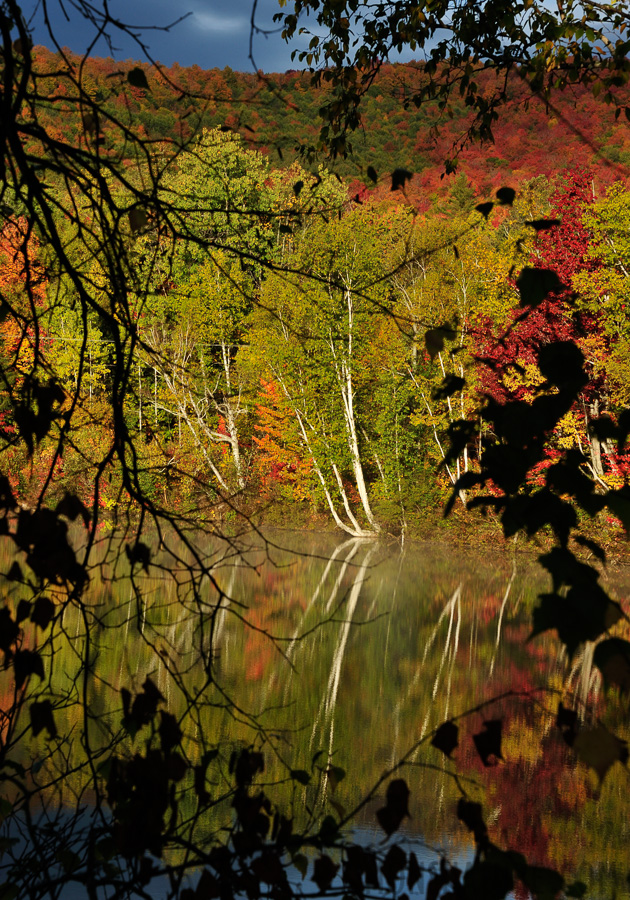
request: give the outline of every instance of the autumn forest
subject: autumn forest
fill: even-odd
[[[122,72],[111,60],[87,59],[81,71],[82,87],[98,106],[100,121],[65,100],[66,84],[59,58],[40,47],[34,55],[42,80],[59,82],[37,113],[39,125],[78,144],[97,142],[103,155],[126,159],[131,179],[142,182],[148,164],[158,172],[175,138],[183,147],[156,182],[163,203],[176,197],[183,237],[162,237],[143,208],[132,209],[124,220],[140,279],[132,298],[135,344],[129,360],[129,388],[120,399],[120,411],[131,433],[142,492],[206,522],[241,512],[269,521],[329,524],[353,536],[422,531],[440,520],[444,502],[462,474],[476,467],[491,434],[482,424],[455,459],[447,457],[449,428],[470,414],[482,396],[531,400],[542,380],[535,361],[538,348],[552,340],[574,340],[585,355],[588,379],[579,400],[550,433],[544,459],[530,475],[533,485],[568,447],[580,452],[591,477],[604,488],[622,485],[630,459],[589,425],[603,415],[614,419],[630,400],[630,331],[625,303],[630,302],[630,197],[624,173],[630,158],[626,119],[593,112],[594,97],[582,89],[549,112],[516,93],[497,128],[494,147],[465,147],[445,177],[443,161],[466,117],[465,107],[453,106],[437,134],[431,130],[446,113],[435,108],[409,109],[403,99],[413,66],[385,66],[367,98],[365,132],[355,134],[356,154],[331,169],[311,161],[306,145],[317,97],[297,71],[271,78],[274,90],[247,74],[176,68],[159,75],[137,65]],[[36,448],[14,441],[16,409],[1,412],[7,476],[22,505],[36,501],[54,460],[53,495],[76,490],[88,509],[96,504],[107,519],[129,495],[108,449],[115,429],[106,399],[112,392],[114,340],[109,322],[78,307],[72,282],[56,273],[47,248],[19,217],[2,233],[2,287],[14,311],[1,324],[3,368],[25,378],[37,347],[63,406],[76,409],[62,455],[56,456],[57,432],[33,436]],[[97,231],[91,248],[76,238],[77,222],[59,221],[68,253],[97,291],[107,276],[99,267]],[[126,120],[139,130],[150,162],[143,162],[112,121]],[[51,188],[63,210],[72,197],[61,179]],[[458,506],[467,506],[467,490],[458,487]],[[214,247],[206,253],[197,242],[211,239]],[[539,283],[542,269],[552,282]]]

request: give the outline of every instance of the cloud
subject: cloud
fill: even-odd
[[[198,27],[206,31],[214,33],[232,34],[243,32],[249,28],[250,22],[248,18],[242,15],[233,15],[202,11],[194,11],[190,20],[190,25]]]

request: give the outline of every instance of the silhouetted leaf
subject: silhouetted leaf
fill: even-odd
[[[134,721],[137,726],[141,727],[150,723],[156,713],[159,702],[163,701],[164,697],[151,679],[147,677],[143,685],[143,691],[135,697],[130,712],[130,718]],[[123,695],[123,703],[125,703],[125,695]]]
[[[565,889],[565,896],[572,898],[578,898],[578,900],[585,896],[587,889],[587,885],[582,882],[578,881],[570,885]]]
[[[601,783],[612,765],[618,761],[625,765],[628,759],[628,749],[626,741],[619,739],[601,724],[592,729],[583,730],[576,736],[573,746],[580,760],[596,772]]]
[[[292,780],[296,781],[303,785],[307,785],[310,781],[310,776],[308,772],[304,770],[296,769],[292,769],[290,772],[290,776]]]
[[[533,612],[533,626],[530,639],[547,630],[556,630],[560,639],[565,645],[571,658],[580,644],[586,641],[593,641],[619,621],[623,614],[618,604],[608,598],[604,591],[596,584],[587,584],[571,587],[565,596],[556,593],[540,595],[540,604]]]
[[[404,779],[395,779],[390,782],[387,788],[386,797],[386,805],[382,808],[378,810],[376,814],[378,822],[388,836],[395,832],[400,826],[404,818],[409,816],[408,805],[408,801],[410,793],[407,785]]]
[[[511,869],[507,866],[481,860],[475,860],[473,866],[466,871],[463,879],[468,898],[483,898],[483,900],[503,900],[509,892],[513,890],[514,880]]]
[[[8,580],[12,581],[23,582],[24,580],[24,576],[21,568],[17,561],[14,561],[5,576]]]
[[[303,879],[305,878],[308,870],[308,859],[303,853],[299,853],[292,856],[291,861],[294,866],[300,873]]]
[[[241,787],[251,784],[258,773],[264,771],[264,757],[260,752],[251,750],[245,748],[239,752],[234,751],[231,756],[229,766],[229,772],[235,776],[236,784]]]
[[[606,686],[615,685],[623,691],[630,691],[630,643],[620,638],[614,637],[603,641],[595,647],[593,659],[595,664],[601,671]]]
[[[29,601],[23,599],[19,601],[16,613],[16,621],[18,624],[30,616],[32,605]]]
[[[556,719],[556,726],[561,730],[564,740],[569,746],[573,746],[578,730],[578,718],[577,714],[574,710],[567,708],[560,701]]]
[[[464,388],[465,384],[465,379],[459,376],[448,374],[443,380],[441,384],[435,390],[433,394],[435,399],[446,399]]]
[[[330,886],[338,871],[339,867],[330,857],[323,855],[315,859],[312,878],[321,892],[325,892]]]
[[[42,730],[46,729],[50,739],[54,739],[57,735],[57,730],[53,715],[51,703],[48,699],[40,702],[35,702],[30,705],[29,710],[31,725],[34,736],[37,736]]]
[[[450,759],[452,751],[458,747],[458,736],[459,730],[457,725],[453,722],[449,720],[441,724],[437,730],[431,741],[431,745],[442,751]]]
[[[271,849],[265,849],[262,854],[253,861],[251,865],[252,870],[260,880],[270,885],[276,885],[286,882],[286,873],[277,852]]]
[[[554,227],[561,225],[561,220],[556,218],[550,219],[540,219],[527,221],[525,224],[533,228],[537,232],[549,230]]]
[[[391,174],[391,192],[401,188],[404,190],[407,180],[408,181],[413,177],[413,173],[403,168],[396,168]]]
[[[367,176],[373,183],[377,183],[378,179],[377,173],[374,167],[370,165],[367,168]]]
[[[127,80],[130,85],[137,88],[148,90],[149,86],[144,70],[140,67],[137,66],[127,72]]]
[[[30,616],[31,621],[37,625],[43,630],[46,629],[54,617],[55,613],[55,605],[47,596],[39,596],[34,604]]]
[[[562,283],[554,270],[530,267],[524,267],[516,282],[520,295],[520,305],[535,307],[541,304],[550,293],[560,293],[566,290],[566,286]]]
[[[599,544],[592,540],[581,535],[575,535],[574,538],[575,542],[588,549],[597,559],[603,563],[606,563],[606,554],[603,548]]]
[[[584,370],[584,357],[582,351],[571,341],[558,341],[544,345],[538,352],[538,365],[541,373],[549,383],[562,390],[569,389],[576,392],[585,385],[588,379]]]
[[[630,489],[625,485],[618,490],[609,490],[605,495],[605,503],[611,513],[618,517],[626,531],[630,533]]]
[[[129,210],[128,217],[131,230],[134,234],[139,232],[146,228],[148,222],[148,218],[145,210],[140,207],[135,207]]]
[[[19,688],[23,685],[25,680],[32,675],[37,675],[41,681],[44,677],[44,673],[43,662],[39,653],[35,651],[25,650],[18,650],[14,652],[13,661],[16,687]]]
[[[335,791],[337,786],[346,776],[346,772],[342,767],[331,765],[326,770],[326,774],[332,791]]]
[[[207,869],[203,869],[194,894],[195,900],[214,900],[222,895],[217,878]]]
[[[500,188],[496,191],[496,195],[497,199],[501,205],[512,205],[516,196],[516,191],[510,187],[505,186]]]
[[[422,870],[418,863],[416,855],[414,852],[410,852],[409,859],[407,881],[407,888],[411,891],[415,885],[422,877]]]
[[[0,509],[7,510],[16,510],[16,502],[8,479],[4,474],[0,474]]]
[[[158,731],[159,733],[162,751],[166,754],[180,743],[183,735],[174,715],[161,710],[161,719]]]
[[[554,870],[547,868],[527,865],[525,869],[519,872],[519,877],[525,885],[538,900],[554,900],[562,889],[564,885],[564,880],[562,876]]]
[[[66,491],[64,496],[61,501],[57,504],[55,511],[58,515],[66,516],[70,521],[74,521],[79,517],[81,517],[86,528],[88,527],[92,516],[83,503],[77,496]]]
[[[481,214],[486,220],[494,207],[494,203],[490,201],[475,205],[475,210]]]
[[[324,818],[320,826],[319,835],[320,840],[325,844],[333,844],[337,839],[339,832],[339,827],[337,822],[331,814],[324,817]]]
[[[55,859],[59,862],[66,873],[70,873],[76,870],[81,865],[81,857],[76,853],[67,848],[61,848],[55,852]]]
[[[489,720],[483,722],[484,731],[472,736],[478,753],[485,767],[497,764],[499,759],[503,759],[501,752],[501,744],[502,720]],[[494,757],[494,762],[489,761],[491,757]]]
[[[406,866],[407,858],[406,853],[397,845],[393,845],[389,850],[381,867],[381,870],[391,890],[394,890],[398,876],[402,869]]]
[[[427,330],[424,337],[426,349],[432,359],[444,350],[444,340],[454,340],[456,333],[449,325],[444,325],[439,327]]]
[[[151,552],[149,547],[138,540],[133,546],[129,544],[125,545],[125,551],[128,559],[132,566],[139,562],[146,573],[148,573],[151,557]]]
[[[485,847],[488,842],[488,835],[486,827],[482,817],[482,808],[480,804],[460,797],[457,807],[457,816],[473,834],[476,844],[480,847]]]
[[[299,180],[293,184],[293,191],[296,197],[300,197],[299,196],[304,186],[304,182],[301,180]]]

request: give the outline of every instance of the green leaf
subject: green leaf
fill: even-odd
[[[127,72],[127,81],[131,86],[142,89],[149,90],[149,85],[144,70],[137,66]]]

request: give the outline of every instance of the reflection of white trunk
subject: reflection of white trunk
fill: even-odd
[[[316,602],[321,592],[332,567],[343,551],[349,550],[340,567],[337,576],[328,596],[324,609],[324,615],[328,615],[333,604],[338,602],[339,591],[344,577],[351,561],[357,553],[360,543],[354,538],[337,546],[327,564],[316,588],[304,611],[300,628],[295,630],[287,649],[286,656],[288,662],[292,661],[293,654],[298,645],[298,636],[304,629],[307,614]],[[291,668],[285,681],[284,703],[286,700],[291,678],[294,670]]]
[[[334,657],[328,684],[327,696],[325,706],[325,717],[330,723],[328,758],[332,758],[334,738],[334,726],[335,710],[342,665],[353,616],[357,605],[367,568],[376,549],[373,545],[367,552],[362,563],[358,568],[350,593],[346,610],[346,615]],[[324,793],[327,787],[324,783]]]
[[[596,695],[600,682],[599,670],[594,665],[593,660],[596,643],[587,640],[581,648],[575,659],[568,681],[570,685],[577,678],[574,694],[578,700],[578,709],[582,719],[588,708],[589,697],[593,691]]]
[[[334,654],[327,686],[318,715],[314,724],[310,742],[312,747],[320,721],[323,715],[323,729],[330,722],[329,745],[329,752],[331,752],[334,738],[334,717],[343,659],[355,609],[358,602],[365,575],[371,559],[377,547],[372,545],[368,550],[362,562],[357,568],[355,577],[348,598],[344,618],[336,648]],[[351,559],[356,551],[355,547],[349,556],[347,562]]]
[[[210,651],[213,656],[217,655],[221,646],[222,637],[227,616],[227,609],[233,596],[237,568],[239,565],[240,557],[237,556],[230,570],[230,578],[226,589],[222,596],[216,609],[212,615],[210,642]]]
[[[503,617],[506,605],[510,594],[511,588],[516,576],[516,561],[514,561],[512,574],[510,578],[501,604],[497,628],[497,633],[494,651],[490,667],[489,674],[492,675],[493,673],[496,657],[500,641]]]

